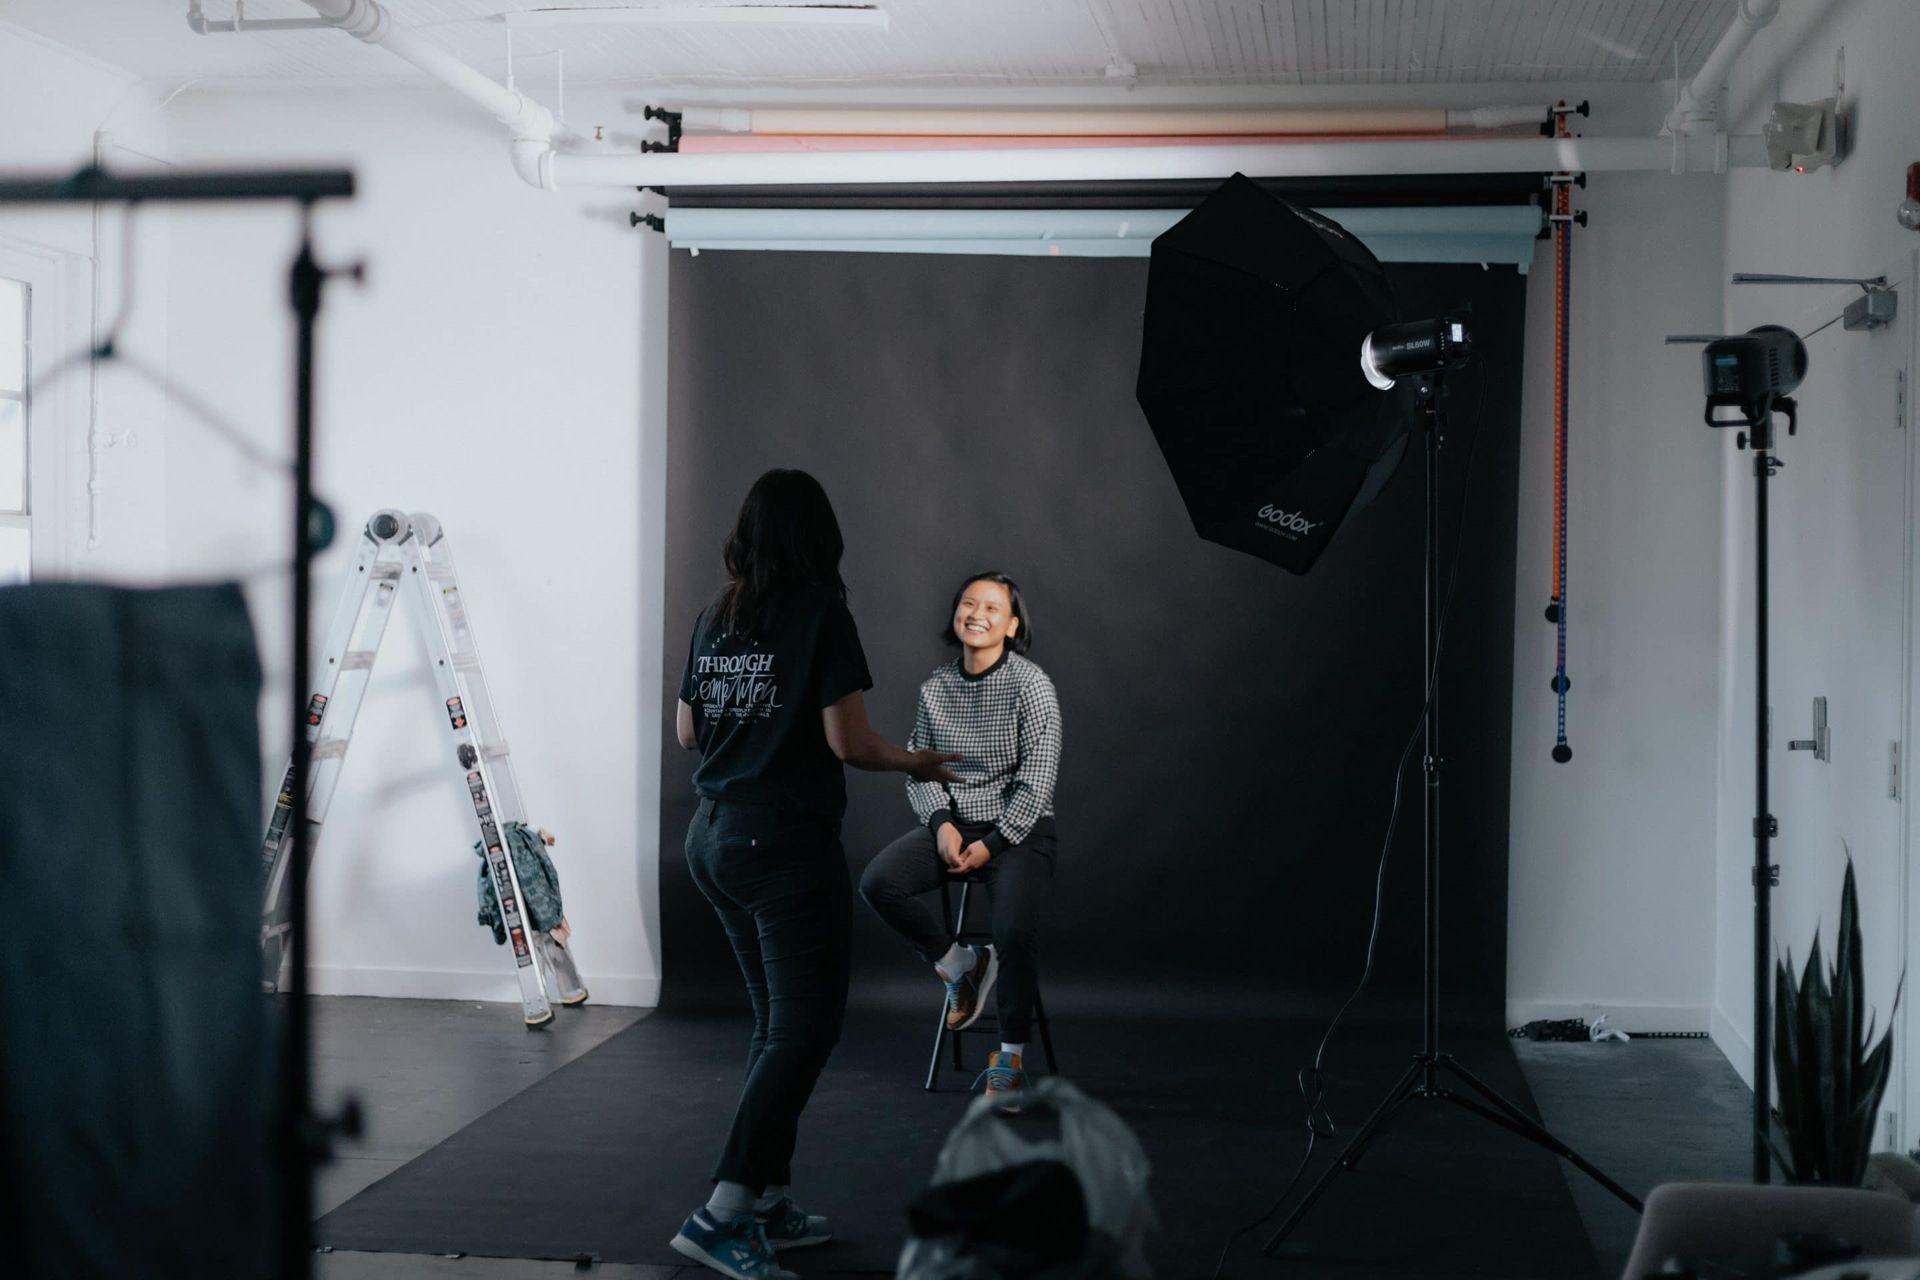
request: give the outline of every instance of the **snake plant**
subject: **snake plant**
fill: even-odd
[[[1849,856],[1846,867],[1835,957],[1831,968],[1823,968],[1818,932],[1801,976],[1795,981],[1790,950],[1783,962],[1777,960],[1773,1052],[1777,1080],[1775,1113],[1788,1152],[1773,1152],[1794,1182],[1858,1186],[1864,1177],[1891,1062],[1892,1020],[1876,1046],[1873,1020],[1866,1016],[1864,970],[1854,870]],[[1896,988],[1893,1007],[1897,1010],[1901,989]]]

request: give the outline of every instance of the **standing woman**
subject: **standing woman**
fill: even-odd
[[[938,667],[922,686],[910,745],[961,752],[963,780],[955,785],[910,782],[907,794],[919,825],[878,853],[862,876],[861,894],[884,920],[932,964],[947,988],[947,1027],[956,1031],[972,1026],[994,993],[1002,1040],[983,1077],[988,1096],[1024,1089],[1026,1044],[1038,988],[1036,972],[1039,925],[1057,854],[1052,798],[1061,754],[1061,716],[1054,688],[1047,674],[1026,656],[1034,636],[1020,588],[1003,573],[985,571],[962,582],[951,603],[943,639],[961,650],[960,658]],[[979,873],[990,896],[993,945],[976,950],[959,943],[923,900],[949,874]]]
[[[829,498],[811,474],[776,468],[754,482],[723,549],[728,584],[696,622],[676,713],[680,745],[703,754],[693,780],[700,799],[685,845],[692,877],[726,929],[746,982],[755,1021],[745,1085],[716,1170],[712,1198],[691,1214],[671,1243],[677,1251],[738,1280],[777,1280],[790,1274],[778,1268],[773,1250],[825,1242],[830,1237],[825,1219],[800,1212],[787,1195],[798,1120],[841,1030],[849,981],[850,883],[838,832],[846,801],[843,767],[902,772],[930,785],[955,778],[942,764],[957,757],[896,747],[869,727],[862,695],[872,684],[839,570],[844,544]]]

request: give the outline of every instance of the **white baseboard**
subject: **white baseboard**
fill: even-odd
[[[1609,1027],[1632,1034],[1638,1032],[1692,1033],[1709,1032],[1709,1012],[1706,1006],[1617,1003],[1594,1001],[1558,1001],[1526,999],[1508,1001],[1507,1022],[1509,1027],[1521,1026],[1531,1021],[1583,1018],[1591,1025],[1601,1014],[1606,1016]]]
[[[1750,1032],[1742,1027],[1740,1022],[1731,1018],[1716,1004],[1712,1010],[1710,1036],[1750,1091],[1753,1086],[1753,1048]]]
[[[518,1003],[520,998],[517,980],[511,971],[407,970],[317,966],[309,968],[309,984],[312,994],[459,1000],[483,1002]],[[661,983],[658,976],[595,974],[588,980],[591,1004],[651,1008],[658,1005]]]

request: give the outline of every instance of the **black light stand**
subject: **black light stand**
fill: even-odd
[[[1441,1049],[1439,1014],[1439,812],[1441,770],[1446,762],[1439,752],[1437,659],[1443,606],[1440,569],[1440,455],[1446,425],[1441,407],[1445,376],[1436,372],[1421,379],[1420,417],[1425,436],[1424,501],[1424,662],[1426,706],[1422,768],[1424,773],[1423,901],[1423,1045],[1397,1083],[1387,1093],[1334,1161],[1310,1187],[1265,1245],[1264,1252],[1271,1257],[1343,1171],[1352,1170],[1400,1107],[1412,1101],[1444,1101],[1455,1105],[1564,1158],[1637,1212],[1643,1207],[1639,1200]]]
[[[291,688],[293,724],[288,866],[290,880],[292,969],[281,1063],[277,1156],[281,1171],[275,1270],[284,1278],[310,1275],[311,1182],[314,1165],[325,1158],[332,1134],[358,1127],[351,1105],[341,1118],[320,1118],[311,1107],[310,1016],[306,1000],[308,831],[306,826],[307,776],[310,760],[307,701],[310,654],[311,557],[331,540],[332,514],[314,500],[312,483],[314,334],[326,272],[312,254],[311,211],[318,200],[353,196],[354,176],[346,170],[220,171],[120,177],[90,166],[64,178],[0,181],[0,203],[54,204],[115,203],[134,208],[142,203],[292,201],[300,208],[301,245],[290,272],[290,301],[296,316],[293,587]]]
[[[1787,414],[1789,435],[1797,430],[1796,401],[1778,396],[1748,415],[1746,430],[1736,434],[1737,448],[1752,449],[1756,504],[1756,674],[1754,866],[1751,874],[1754,890],[1753,1132],[1751,1141],[1755,1184],[1770,1182],[1770,1074],[1771,890],[1779,885],[1779,865],[1771,861],[1771,841],[1778,833],[1778,821],[1769,811],[1769,607],[1768,482],[1784,464],[1771,453],[1775,440],[1771,414],[1776,410]],[[1707,412],[1708,423],[1714,423],[1711,404]]]

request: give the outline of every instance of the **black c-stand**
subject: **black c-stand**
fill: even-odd
[[[1271,1257],[1343,1171],[1351,1170],[1401,1106],[1414,1101],[1446,1101],[1564,1158],[1639,1213],[1643,1203],[1551,1133],[1540,1122],[1493,1089],[1440,1047],[1439,1006],[1439,798],[1443,757],[1439,754],[1437,666],[1444,601],[1441,595],[1439,457],[1446,427],[1440,403],[1444,390],[1442,373],[1424,377],[1420,395],[1420,416],[1425,435],[1424,624],[1425,719],[1422,768],[1424,773],[1423,900],[1423,1045],[1399,1081],[1378,1104],[1336,1159],[1305,1193],[1266,1244],[1264,1252]]]
[[[332,273],[318,265],[311,248],[311,210],[320,200],[353,196],[354,176],[345,170],[175,172],[162,175],[115,175],[93,166],[66,177],[0,181],[0,204],[115,203],[132,209],[143,203],[289,201],[299,207],[301,244],[290,271],[289,300],[296,317],[293,583],[290,685],[293,722],[288,867],[290,910],[291,973],[279,1086],[277,1157],[281,1172],[276,1239],[276,1274],[284,1278],[310,1275],[311,1178],[315,1164],[325,1158],[333,1134],[357,1132],[358,1114],[351,1102],[339,1117],[319,1117],[311,1106],[309,1009],[306,1002],[308,832],[306,814],[310,745],[307,733],[308,670],[310,657],[311,559],[331,540],[332,516],[314,497],[312,484],[314,336],[324,283]],[[91,358],[104,359],[112,353],[96,349]]]
[[[1752,872],[1754,894],[1753,1117],[1752,1150],[1754,1183],[1770,1182],[1770,1074],[1771,890],[1779,885],[1779,865],[1771,860],[1771,841],[1778,833],[1778,823],[1769,810],[1769,527],[1768,482],[1784,464],[1771,451],[1775,442],[1772,416],[1776,410],[1787,415],[1789,436],[1797,431],[1797,403],[1789,397],[1770,397],[1746,409],[1747,430],[1736,434],[1736,447],[1753,450],[1756,504],[1756,675],[1754,865]],[[1715,421],[1711,402],[1704,417],[1708,425],[1732,425]]]

